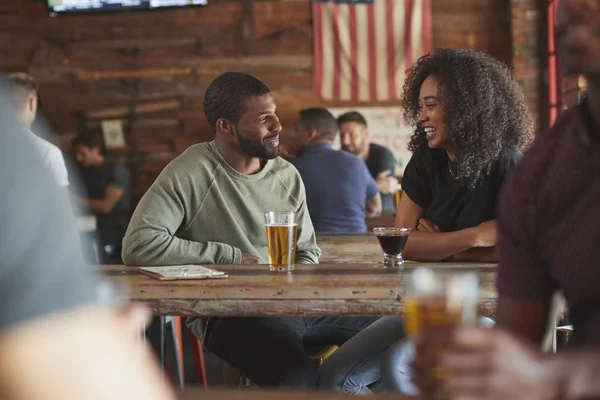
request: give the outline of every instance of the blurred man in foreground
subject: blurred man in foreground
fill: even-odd
[[[437,333],[429,332],[422,338],[415,364],[416,380],[422,390],[428,393],[437,386],[444,386],[449,398],[472,399],[549,399],[600,398],[600,352],[588,350],[600,346],[600,271],[597,264],[600,257],[600,209],[596,206],[600,195],[600,183],[597,172],[600,168],[600,0],[560,0],[557,18],[557,43],[560,58],[565,74],[584,74],[588,83],[587,97],[580,104],[566,111],[549,130],[539,135],[505,185],[499,209],[498,325],[532,343],[531,349],[500,331],[459,330],[451,339],[449,350],[441,354],[431,354],[432,343]],[[578,349],[544,357],[535,348],[542,340],[548,320],[552,296],[555,291],[562,291],[567,302],[574,330],[569,346]],[[434,379],[432,365],[451,371],[447,379]]]
[[[96,299],[97,282],[82,259],[78,244],[76,227],[71,224],[69,205],[44,166],[40,157],[32,156],[35,152],[32,143],[23,135],[6,99],[6,82],[0,82],[0,185],[5,189],[0,196],[0,340],[0,398],[4,400],[29,399],[93,400],[136,399],[140,398],[157,400],[174,399],[163,383],[154,362],[136,341],[133,327],[115,310]]]
[[[417,349],[418,356],[413,364],[416,374],[415,381],[419,386],[425,399],[430,398],[441,391],[446,399],[479,399],[493,400],[516,399],[539,400],[570,399],[600,399],[600,349],[592,350],[563,351],[556,354],[542,354],[533,346],[500,329],[461,328],[450,337],[441,333],[437,338],[435,333],[421,337]],[[447,350],[440,355],[431,351],[433,341],[448,343]],[[448,372],[444,379],[431,379],[435,370]]]

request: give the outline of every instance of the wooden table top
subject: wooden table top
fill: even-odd
[[[405,309],[401,299],[404,292],[404,275],[416,266],[427,266],[449,270],[472,271],[478,275],[482,290],[481,302],[483,315],[493,316],[495,312],[496,294],[495,290],[496,264],[470,263],[420,263],[406,262],[404,271],[383,268],[377,264],[297,264],[293,273],[270,272],[268,265],[214,265],[214,269],[225,271],[230,276],[226,279],[161,281],[152,278],[140,272],[137,267],[119,266],[101,266],[100,270],[105,278],[129,287],[131,300],[145,302],[156,315],[172,315],[205,317],[210,316],[366,316],[401,315]]]
[[[376,237],[373,233],[316,233],[317,244],[322,251],[320,262],[325,263],[347,262],[374,263],[380,262],[383,258],[383,252]]]
[[[215,389],[207,390],[199,388],[186,388],[176,392],[177,400],[274,400],[306,400],[307,398],[313,400],[348,400],[348,395],[336,393],[295,391],[289,391],[256,389],[252,388],[235,390],[231,389]],[[394,395],[378,395],[374,397],[379,400],[416,400],[419,398],[396,394]]]

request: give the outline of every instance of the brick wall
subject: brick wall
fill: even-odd
[[[515,77],[521,86],[528,100],[529,106],[536,121],[538,130],[543,128],[547,121],[547,93],[546,89],[547,83],[546,73],[547,55],[545,0],[510,0],[511,12],[512,54],[512,64]]]

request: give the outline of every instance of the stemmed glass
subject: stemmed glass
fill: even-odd
[[[376,235],[384,254],[382,264],[384,268],[403,268],[404,262],[402,255],[402,253],[412,228],[400,227],[401,228],[385,227],[378,227],[373,229],[374,234]]]

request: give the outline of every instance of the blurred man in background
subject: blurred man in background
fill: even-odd
[[[66,187],[69,185],[68,174],[62,152],[58,147],[33,133],[31,129],[36,117],[38,106],[38,84],[33,76],[20,72],[18,73],[12,73],[8,75],[12,97],[12,101],[18,122],[22,125],[24,131],[27,138],[31,140],[34,148],[40,155],[45,167],[48,169],[59,187]]]
[[[365,215],[371,217],[378,216],[381,212],[381,198],[377,187],[364,162],[354,155],[347,152],[334,150],[332,146],[338,130],[336,119],[329,111],[323,108],[311,108],[300,111],[291,139],[291,150],[296,157],[291,162],[298,169],[305,185],[308,209],[316,232],[366,232]]]
[[[90,132],[81,134],[72,141],[75,157],[80,167],[80,174],[84,188],[73,188],[71,197],[74,204],[90,211],[97,217],[97,229],[100,240],[100,263],[105,264],[122,264],[121,254],[122,242],[129,221],[130,207],[130,175],[128,169],[120,162],[107,157],[103,137],[100,132]]]
[[[370,143],[370,134],[366,120],[361,114],[355,111],[351,111],[338,117],[337,121],[339,126],[342,149],[356,155],[366,163],[371,174],[376,181],[382,200],[382,209],[384,213],[394,213],[396,209],[394,199],[398,182],[395,176],[396,160],[391,151],[383,146],[374,143]]]

